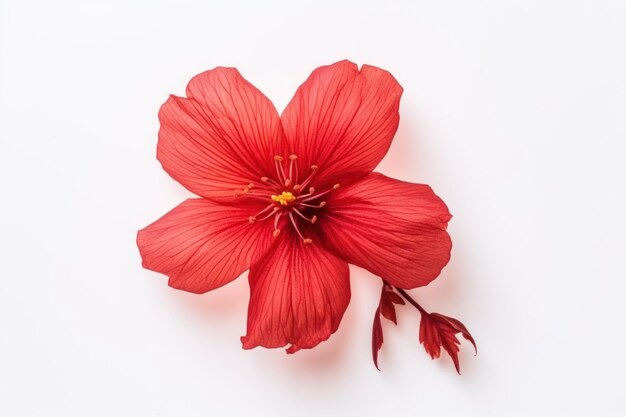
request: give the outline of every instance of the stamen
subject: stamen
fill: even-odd
[[[289,179],[294,181],[292,182],[297,182],[298,180],[298,166],[296,162],[297,158],[298,158],[296,154],[291,154],[289,157],[290,161],[289,170]],[[295,176],[294,173],[294,165],[295,167]]]
[[[308,238],[304,238],[298,227],[297,222],[293,215],[293,212],[291,211],[290,210],[289,215],[290,219],[292,224],[298,235],[304,242],[305,243],[312,243],[312,240]]]
[[[312,208],[322,208],[326,205],[326,201],[323,201],[316,205],[305,203],[297,203],[301,206]]]
[[[237,197],[244,195],[249,193],[250,189],[247,187],[243,187],[245,188],[239,189],[234,190],[234,196]]]
[[[261,221],[265,220],[273,215],[279,208],[277,207],[273,204],[269,204],[268,206],[263,209],[255,215],[249,217],[249,223],[253,223],[257,221]],[[273,210],[269,214],[264,217],[260,219],[257,217],[261,215],[270,210]]]
[[[260,184],[254,186],[254,188],[260,191],[262,190],[264,191],[275,192],[279,190],[282,190],[283,186],[270,177],[265,176],[260,178],[261,182]]]
[[[275,231],[278,230],[278,226],[279,220],[283,213],[281,210],[280,212],[276,212],[276,215],[274,221],[274,227]],[[280,233],[279,231],[278,233]],[[275,236],[277,236],[276,234]]]
[[[307,194],[303,194],[298,196],[297,199],[302,199],[311,196],[315,193],[315,188],[310,186],[309,191]]]
[[[273,186],[268,184],[259,184],[261,185],[256,185],[254,188],[250,189],[251,193],[257,193],[254,195],[261,195],[274,194],[282,190],[282,187]]]
[[[317,216],[313,215],[311,219],[307,217],[297,209],[294,206],[292,210],[302,218],[307,221],[312,223],[313,225],[317,220]]]
[[[274,156],[276,172],[277,173],[279,182],[284,183],[287,179],[282,165],[283,157],[278,155]]]
[[[238,197],[243,197],[256,200],[267,202],[268,200],[267,196],[263,196],[255,194],[245,193],[246,194],[241,194],[241,190],[234,190],[236,191],[234,196],[240,198]]]
[[[317,171],[318,170],[318,166],[316,165],[311,165],[311,172],[309,175],[301,185],[301,188],[303,188],[307,186]]]
[[[327,194],[334,190],[337,190],[340,186],[340,184],[335,184],[332,188],[316,195],[310,196],[301,196],[306,198],[301,199],[300,203],[308,202],[309,201],[314,200]]]
[[[269,218],[273,215],[279,210],[280,210],[279,207],[274,207],[272,212],[267,214],[267,215],[262,218],[257,220],[257,221],[261,221],[265,220]]]
[[[272,233],[273,237],[275,238],[279,236],[280,234],[280,229],[274,229]]]

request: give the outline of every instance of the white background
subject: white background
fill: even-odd
[[[626,1],[518,1],[294,2],[191,2],[66,1],[34,2],[0,0],[0,416],[264,416],[623,415],[625,284],[624,158],[626,154]],[[345,58],[382,67],[392,72],[404,87],[399,132],[380,170],[393,177],[431,184],[455,214],[449,229],[455,245],[451,263],[431,286],[411,292],[429,309],[460,318],[474,334],[480,351],[476,358],[467,342],[461,347],[462,377],[456,374],[448,357],[432,362],[417,341],[418,317],[408,308],[401,311],[398,328],[386,322],[380,373],[371,364],[370,338],[380,281],[363,270],[352,268],[353,298],[338,333],[316,349],[288,356],[281,350],[241,350],[239,336],[244,335],[248,293],[246,278],[201,297],[167,288],[165,276],[141,269],[135,233],[190,195],[162,171],[155,157],[159,107],[170,93],[182,95],[191,76],[216,66],[235,66],[282,110],[297,87],[315,67]]]

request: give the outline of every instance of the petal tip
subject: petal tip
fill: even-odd
[[[250,350],[258,346],[253,344],[249,343],[249,339],[248,336],[242,336],[240,337],[240,341],[242,344],[242,349],[246,350]]]

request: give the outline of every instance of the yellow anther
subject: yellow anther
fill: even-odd
[[[312,239],[308,238],[306,238],[302,241],[306,244],[311,244],[313,242]]]
[[[275,238],[279,236],[280,234],[280,229],[274,229],[274,231],[272,233],[273,237]]]
[[[256,220],[257,219],[253,216],[249,216],[248,221],[249,219],[249,223],[251,223],[251,224],[255,222]]]
[[[321,203],[320,201],[319,207],[321,208],[325,206],[327,204],[326,201],[322,201]]]
[[[340,184],[336,184],[333,186],[333,190],[334,188],[335,190],[339,188],[340,188]]]
[[[316,171],[319,167],[316,165],[311,165],[311,170]]]
[[[274,160],[277,161],[281,162],[283,161],[283,157],[279,155],[275,155],[277,156],[274,156]]]
[[[291,203],[296,200],[296,198],[291,192],[287,192],[283,191],[280,195],[272,195],[271,197],[272,201],[280,203],[281,206],[285,206],[290,204]]]
[[[316,223],[318,219],[316,215],[313,215],[311,219],[311,223],[314,224]]]
[[[289,157],[290,160],[296,160],[298,158],[297,155],[293,154],[292,153]]]

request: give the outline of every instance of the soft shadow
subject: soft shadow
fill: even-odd
[[[427,310],[446,314],[445,311],[439,311],[439,310],[460,304],[466,301],[462,295],[467,292],[467,268],[462,255],[453,253],[452,260],[444,269],[439,277],[428,286],[422,289],[413,290],[417,295],[418,301],[423,302],[424,306]]]
[[[284,349],[277,349],[273,352],[263,352],[263,356],[267,355],[266,360],[260,362],[265,371],[271,371],[275,373],[279,370],[287,376],[306,374],[310,376],[326,377],[337,372],[343,362],[347,357],[350,346],[354,346],[356,334],[355,330],[357,318],[356,309],[351,301],[340,324],[339,329],[326,340],[312,349],[303,349],[293,354],[286,354]]]
[[[244,353],[258,357],[258,365],[263,371],[275,373],[282,372],[289,374],[328,375],[329,372],[335,372],[341,361],[346,357],[349,345],[353,344],[355,336],[355,327],[359,319],[354,304],[355,297],[353,293],[352,300],[345,313],[338,330],[328,339],[312,349],[303,349],[293,354],[287,354],[284,348],[268,349],[257,347]],[[174,305],[193,320],[205,321],[207,326],[211,326],[211,333],[217,335],[224,333],[233,326],[240,327],[243,321],[242,334],[245,334],[245,319],[247,312],[249,297],[247,274],[244,274],[235,281],[209,293],[200,295],[169,289],[168,297],[172,300]]]
[[[417,118],[406,118],[401,118],[399,126],[389,150],[386,156],[375,170],[393,178],[405,181],[421,183],[430,183],[429,178],[432,161],[432,152],[429,151],[428,147],[432,140],[433,133],[428,131],[428,126]],[[402,102],[403,114],[421,114],[420,109],[410,102],[406,103]]]
[[[205,294],[193,294],[178,290],[173,290],[171,296],[176,304],[193,316],[219,317],[232,316],[242,308],[247,309],[247,304],[249,297],[249,292],[246,273],[232,282],[222,287]]]
[[[380,288],[380,279],[360,268],[350,266],[352,298],[344,316],[337,331],[328,339],[312,349],[304,349],[289,355],[285,354],[284,350],[264,351],[258,353],[263,360],[258,361],[262,371],[278,372],[287,378],[305,374],[310,377],[323,379],[341,374],[343,370],[347,369],[345,365],[352,355],[364,356],[366,361],[363,366],[372,366],[370,353],[371,349],[371,326]]]
[[[420,130],[415,121],[402,119],[399,126],[390,148],[386,156],[375,170],[391,177],[403,180],[410,180],[410,177],[416,175],[416,168],[420,166],[414,158],[418,146]]]

